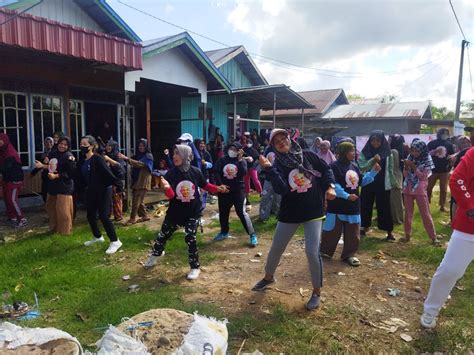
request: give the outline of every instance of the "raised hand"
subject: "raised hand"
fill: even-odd
[[[263,169],[264,168],[270,168],[272,167],[272,163],[265,157],[262,155],[260,155],[259,158],[259,162]]]

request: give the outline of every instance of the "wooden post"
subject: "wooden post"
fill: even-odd
[[[303,135],[304,127],[304,120],[305,116],[304,113],[304,107],[302,110],[302,122],[301,135]]]
[[[125,93],[124,117],[123,119],[125,127],[125,154],[127,157],[131,157],[131,147],[130,124],[130,116],[129,95],[127,91]],[[125,202],[128,207],[130,207],[132,190],[131,189],[131,169],[129,164],[127,164],[127,180],[126,182],[127,192],[126,196],[127,198]]]
[[[234,94],[234,98],[233,113],[233,141],[236,141],[237,125],[237,98],[236,94]]]
[[[273,129],[277,128],[276,127],[276,111],[275,113],[276,109],[276,90],[274,91],[273,104]]]
[[[66,83],[66,85],[64,88],[63,94],[65,122],[65,134],[70,137],[71,135],[71,126],[69,114],[70,114],[69,107],[70,94],[69,91],[69,87]]]
[[[147,92],[146,97],[146,136],[148,143],[149,147],[151,147],[151,109],[150,96]]]
[[[207,110],[207,103],[205,102],[204,101],[203,106],[203,139],[207,144],[207,132],[206,128]]]

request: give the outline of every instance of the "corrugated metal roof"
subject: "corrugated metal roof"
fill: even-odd
[[[140,42],[143,46],[143,57],[150,57],[154,55],[173,48],[179,48],[184,55],[205,75],[208,82],[208,88],[212,90],[224,88],[229,94],[231,88],[231,84],[202,50],[187,32],[183,32],[178,34]]]
[[[314,107],[297,93],[290,88],[290,87],[283,84],[275,84],[273,85],[263,85],[244,88],[232,89],[232,94],[235,94],[237,98],[237,104],[246,104],[255,105],[261,109],[268,110],[273,107],[274,99],[274,94],[276,94],[276,109],[286,109],[309,108]],[[209,95],[222,94],[223,90],[214,91],[208,92]]]
[[[257,86],[262,85],[268,85],[267,81],[256,65],[253,61],[249,54],[246,50],[244,46],[234,46],[236,47],[231,47],[215,50],[205,52],[206,54],[218,68],[233,59],[238,62],[245,74],[251,80],[253,85]]]
[[[72,0],[84,11],[110,35],[127,39],[137,42],[141,40],[139,37],[127,24],[113,9],[105,0]],[[20,11],[30,6],[35,4],[36,0],[11,0],[5,1],[0,0],[0,6],[4,6],[8,9],[13,10]]]
[[[424,101],[420,102],[407,102],[387,103],[383,104],[379,103],[375,104],[353,104],[336,106],[336,107],[323,116],[323,118],[332,119],[344,119],[342,118],[350,119],[373,118],[411,118],[416,119],[427,118],[431,118],[430,104],[429,101]]]
[[[96,32],[46,19],[26,14],[22,14],[0,27],[0,44],[15,46],[62,55],[103,63],[110,64],[134,70],[142,69],[142,60],[141,45],[135,42],[101,33]],[[0,7],[0,23],[4,21],[17,13]]]
[[[314,106],[315,108],[305,109],[305,115],[320,115],[325,113],[328,109],[341,94],[343,94],[343,103],[347,104],[348,102],[343,89],[329,89],[325,90],[316,90],[310,91],[298,92],[303,98]],[[296,109],[294,110],[278,110],[275,112],[276,116],[301,116],[301,109]],[[262,111],[260,116],[273,116],[273,111]]]

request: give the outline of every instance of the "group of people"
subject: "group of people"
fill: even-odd
[[[309,311],[318,308],[323,280],[322,257],[332,258],[342,235],[344,242],[341,259],[353,267],[360,266],[360,261],[356,256],[361,236],[369,234],[375,202],[378,229],[386,231],[388,241],[394,241],[393,225],[404,223],[405,235],[399,241],[410,242],[415,200],[418,206],[424,227],[433,244],[439,244],[429,206],[433,187],[440,179],[440,210],[445,212],[447,185],[449,180],[452,194],[453,233],[444,259],[434,276],[421,321],[425,327],[434,327],[437,315],[452,288],[474,257],[474,190],[474,152],[471,139],[459,136],[455,145],[449,141],[449,131],[442,129],[437,132],[437,139],[427,143],[415,138],[408,146],[401,135],[392,135],[387,139],[383,131],[373,131],[359,153],[352,138],[339,139],[333,148],[330,142],[316,138],[310,148],[297,129],[273,129],[261,147],[247,132],[224,148],[221,136],[217,134],[210,153],[204,140],[196,140],[188,133],[182,134],[171,151],[165,150],[165,156],[155,169],[154,160],[146,139],[140,139],[134,156],[128,157],[120,152],[117,143],[111,140],[102,148],[92,136],[82,136],[78,160],[71,151],[69,138],[59,133],[45,139],[45,152],[36,162],[34,174],[41,171],[43,178],[43,194],[52,232],[71,234],[76,195],[83,195],[93,238],[84,245],[105,242],[96,222],[101,221],[111,242],[106,254],[113,254],[122,246],[110,217],[112,209],[116,220],[122,220],[122,199],[127,162],[132,168],[132,206],[128,225],[148,220],[144,200],[147,191],[151,189],[153,176],[157,176],[155,188],[162,188],[169,201],[169,207],[150,254],[144,265],[147,269],[154,267],[165,252],[166,243],[178,228],[184,228],[189,257],[190,271],[186,277],[192,281],[200,276],[200,267],[196,236],[208,193],[218,195],[220,231],[213,239],[221,242],[229,237],[229,214],[233,206],[249,238],[249,247],[255,247],[259,242],[246,207],[251,187],[261,196],[260,218],[264,223],[272,212],[278,215],[278,221],[267,258],[264,276],[252,289],[260,292],[276,281],[274,276],[282,255],[298,227],[303,224],[305,237],[305,252],[307,256],[313,291],[305,306]],[[26,223],[18,205],[17,195],[23,179],[20,160],[7,135],[0,133],[0,164],[8,216],[12,224],[18,225]]]

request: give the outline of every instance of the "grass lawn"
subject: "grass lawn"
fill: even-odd
[[[91,237],[87,225],[79,225],[70,237],[40,234],[22,241],[0,245],[0,291],[3,295],[2,302],[10,303],[16,299],[34,304],[33,293],[37,292],[42,316],[38,320],[20,322],[23,326],[57,327],[77,337],[84,347],[88,347],[100,338],[107,324],[118,324],[123,317],[129,317],[152,308],[173,308],[191,312],[196,311],[217,317],[229,317],[230,348],[234,354],[240,346],[242,339],[248,339],[246,348],[270,352],[276,350],[287,353],[343,352],[348,350],[331,334],[338,333],[339,324],[330,322],[323,324],[291,312],[277,305],[270,314],[260,314],[250,311],[231,316],[224,314],[217,304],[188,303],[183,300],[184,292],[191,292],[173,282],[166,282],[152,285],[135,294],[128,293],[127,286],[120,278],[132,269],[138,270],[138,262],[143,260],[149,247],[144,245],[155,237],[155,233],[142,227],[130,228],[118,228],[118,235],[124,243],[125,251],[107,257],[104,252],[108,243],[88,248],[83,247],[82,243]],[[474,327],[474,269],[472,265],[460,283],[465,291],[455,290],[448,308],[442,311],[443,324],[436,332],[423,332],[423,336],[406,346],[406,352],[466,352],[474,350],[474,341],[471,332]],[[394,243],[390,250],[394,258],[422,266],[431,275],[442,258],[445,249],[428,247],[428,239],[417,214],[410,248],[399,248]],[[167,245],[167,252],[178,257],[168,260],[170,268],[184,268],[187,264],[187,253],[182,233],[178,233]],[[223,256],[210,248],[210,243],[199,238],[202,264],[209,264]],[[375,251],[386,245],[380,238],[368,237],[361,243],[361,253]],[[449,237],[451,228],[440,223],[448,219],[448,215],[433,211],[438,233]],[[256,223],[256,231],[269,239],[277,221],[273,217],[265,224]],[[231,221],[231,230],[237,235],[245,235],[239,221]],[[328,315],[346,310],[336,309],[329,303],[323,307]],[[364,340],[353,333],[353,341],[359,343]],[[397,227],[396,233],[402,235],[402,228]],[[212,222],[208,227],[217,227],[216,222]],[[351,311],[347,309],[348,321],[351,317]],[[366,352],[379,352],[373,348]]]

